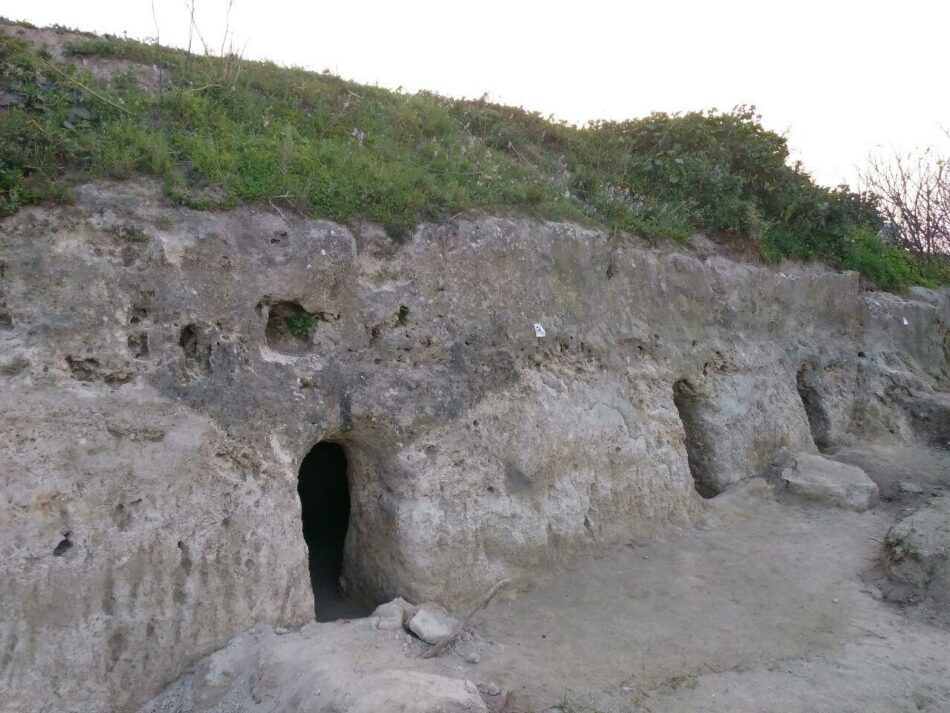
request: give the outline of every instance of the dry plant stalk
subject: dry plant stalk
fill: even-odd
[[[451,634],[438,641],[435,645],[421,654],[419,658],[426,659],[433,658],[441,654],[445,649],[456,641],[466,628],[473,616],[479,611],[488,605],[498,592],[512,580],[506,578],[497,582],[475,608],[473,608]]]

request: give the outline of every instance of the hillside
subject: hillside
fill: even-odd
[[[135,41],[55,29],[41,30],[4,21],[0,29],[0,217],[45,200],[68,200],[70,186],[95,178],[146,175],[162,180],[167,194],[184,206],[202,209],[226,208],[248,201],[264,201],[276,210],[344,222],[359,216],[381,224],[393,239],[403,239],[422,221],[440,221],[471,210],[582,222],[632,239],[685,241],[697,230],[744,253],[773,262],[786,258],[823,260],[838,268],[856,270],[882,289],[901,290],[913,284],[936,286],[948,278],[885,246],[877,236],[883,222],[871,199],[842,188],[819,187],[800,166],[789,165],[786,139],[764,128],[753,107],[667,115],[573,127],[524,110],[479,100],[455,100],[424,92],[412,95],[356,84],[333,76],[231,57],[202,56]]]
[[[882,218],[867,198],[815,185],[750,108],[576,128],[491,103],[395,93],[322,75],[61,30],[6,26],[0,39],[0,556],[0,713],[794,713],[947,713],[950,705],[950,287],[927,288],[937,279],[879,240]]]

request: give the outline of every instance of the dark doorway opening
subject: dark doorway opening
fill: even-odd
[[[314,599],[315,618],[320,622],[362,616],[367,613],[364,607],[343,594],[340,581],[343,567],[344,548],[350,515],[350,499],[347,456],[344,449],[339,443],[321,442],[314,446],[304,459],[299,470],[298,489],[301,505],[303,535],[308,547],[310,576]]]

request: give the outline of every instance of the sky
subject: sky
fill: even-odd
[[[795,158],[824,185],[857,184],[856,174],[870,152],[909,151],[922,146],[950,146],[940,127],[950,128],[950,41],[950,0],[795,0],[634,0],[624,1],[429,0],[377,1],[235,0],[228,20],[228,0],[196,0],[196,23],[208,44],[219,50],[226,28],[242,56],[333,73],[355,81],[411,91],[426,89],[450,96],[490,98],[579,124],[597,118],[618,120],[660,111],[670,112],[755,104],[767,128],[786,135]],[[56,24],[143,39],[159,38],[164,45],[185,46],[188,38],[188,0],[153,0],[133,0],[1,0],[0,15],[41,25]]]

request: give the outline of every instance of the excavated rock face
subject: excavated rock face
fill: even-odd
[[[369,606],[401,594],[414,601],[459,602],[504,577],[524,578],[596,546],[630,540],[690,519],[707,497],[766,467],[778,449],[807,452],[857,436],[906,440],[943,438],[947,356],[948,293],[919,292],[908,299],[862,291],[857,275],[803,270],[790,276],[725,260],[646,250],[578,226],[491,217],[423,227],[401,247],[371,226],[295,220],[247,208],[219,214],[170,206],[147,184],[85,186],[73,206],[27,209],[0,224],[0,466],[5,476],[0,524],[0,693],[9,711],[121,711],[135,708],[194,661],[254,624],[298,625],[314,617],[314,606],[298,489],[298,470],[315,443],[331,442],[342,448],[349,507],[339,569],[345,592]]]

